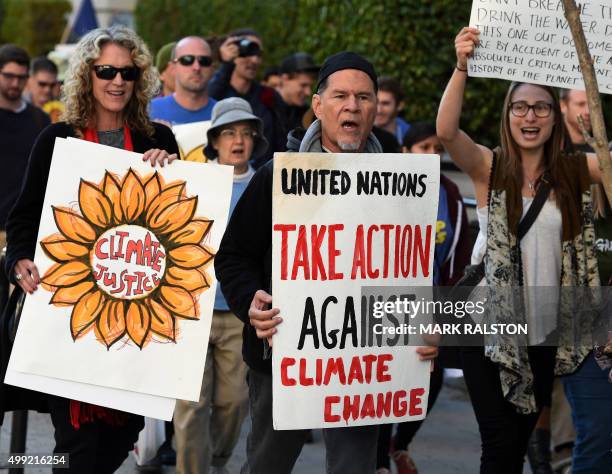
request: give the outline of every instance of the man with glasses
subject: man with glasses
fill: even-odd
[[[220,67],[212,78],[209,89],[210,96],[218,100],[230,97],[240,97],[244,99],[250,104],[255,115],[262,119],[264,126],[264,134],[269,144],[268,152],[264,156],[252,160],[251,164],[256,168],[262,165],[272,157],[274,151],[284,151],[286,147],[287,136],[282,125],[282,119],[278,108],[281,100],[277,92],[273,89],[263,85],[257,81],[257,75],[262,63],[263,47],[263,42],[259,34],[251,29],[240,29],[231,32],[219,48],[219,55],[222,62]]]
[[[28,160],[30,150],[41,130],[50,123],[48,116],[42,111],[23,100],[22,95],[27,82],[30,59],[26,51],[18,46],[8,44],[0,47],[0,150],[2,150],[2,172],[0,174],[0,252],[5,248],[6,242],[5,226],[8,214],[18,196]]]
[[[34,106],[41,108],[54,98],[53,93],[57,83],[58,72],[58,68],[52,61],[42,55],[41,57],[33,58],[30,70],[30,76],[27,85],[26,93],[23,97]]]
[[[175,92],[167,96],[154,99],[151,103],[151,116],[153,120],[164,121],[172,125],[190,123],[210,120],[213,107],[217,101],[209,97],[208,84],[213,72],[211,50],[210,46],[203,38],[195,36],[189,36],[178,41],[173,50],[171,56],[175,78]]]

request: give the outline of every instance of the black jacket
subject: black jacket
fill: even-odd
[[[40,109],[27,103],[26,109],[17,113],[13,111],[0,108],[0,150],[2,150],[2,172],[0,176],[0,230],[4,230],[9,212],[17,199],[26,170],[29,155],[37,137],[43,129],[50,124],[49,117]]]
[[[215,273],[221,285],[222,291],[231,310],[244,322],[243,337],[243,357],[248,366],[253,369],[271,373],[271,358],[264,358],[264,345],[262,340],[257,337],[255,329],[250,325],[248,311],[255,292],[262,289],[271,294],[272,260],[272,197],[273,161],[271,160],[262,166],[253,177],[237,204],[231,217],[215,259]]]
[[[287,134],[286,128],[282,125],[283,119],[280,104],[282,100],[279,94],[273,89],[254,81],[246,95],[239,94],[230,84],[231,78],[236,65],[232,62],[223,62],[211,80],[208,86],[209,96],[217,100],[221,100],[230,97],[240,97],[246,100],[251,106],[254,114],[263,121],[264,133],[269,145],[268,150],[262,155],[251,161],[252,166],[257,169],[270,159],[275,151],[284,151]]]
[[[7,237],[6,269],[10,279],[15,283],[12,269],[17,261],[24,258],[33,260],[35,252],[40,219],[42,211],[55,140],[58,137],[64,138],[76,136],[75,129],[64,122],[59,122],[48,126],[39,135],[32,149],[21,192],[9,216],[6,227]],[[134,152],[143,153],[152,148],[164,149],[169,153],[178,153],[178,147],[172,131],[166,126],[154,123],[155,132],[152,138],[137,132],[131,133]]]

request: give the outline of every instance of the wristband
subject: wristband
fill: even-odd
[[[456,66],[455,69],[457,69],[459,71],[464,72],[468,72],[468,71],[467,67],[466,69],[462,69],[458,66]]]

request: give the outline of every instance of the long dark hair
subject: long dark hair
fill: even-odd
[[[535,84],[529,84],[547,91],[552,100],[552,109],[554,116],[554,123],[551,135],[544,145],[544,162],[545,172],[551,179],[552,188],[555,192],[556,201],[559,205],[562,198],[569,195],[569,191],[564,183],[561,162],[563,158],[561,154],[564,150],[571,150],[571,143],[564,122],[557,93],[552,87]],[[512,136],[510,128],[510,106],[514,92],[520,87],[526,84],[521,82],[512,82],[505,97],[500,128],[501,148],[502,159],[499,164],[505,182],[512,182],[520,196],[523,181],[523,175],[521,163],[520,151]]]

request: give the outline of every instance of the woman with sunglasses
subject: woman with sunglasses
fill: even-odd
[[[144,154],[142,158],[153,166],[164,166],[177,158],[178,147],[171,130],[164,126],[150,122],[147,111],[148,103],[158,89],[158,77],[152,66],[152,58],[143,41],[132,31],[124,27],[93,30],[81,39],[71,59],[63,88],[64,112],[63,121],[49,126],[41,132],[31,152],[27,173],[20,196],[9,217],[7,228],[7,270],[12,282],[31,295],[40,284],[40,274],[33,261],[37,240],[38,229],[55,139],[59,137],[75,137]],[[90,473],[112,473],[122,464],[144,425],[142,417],[102,407],[54,396],[48,396],[48,405],[55,431],[55,453],[70,453],[70,468],[59,472]]]
[[[500,130],[501,146],[493,150],[475,143],[459,126],[467,77],[467,62],[478,42],[479,30],[465,27],[455,38],[457,64],[440,104],[437,120],[438,135],[453,160],[471,179],[475,188],[481,232],[474,251],[476,261],[484,257],[486,282],[490,292],[489,317],[498,321],[528,322],[529,345],[504,337],[485,347],[462,348],[464,375],[479,426],[482,442],[481,473],[510,474],[521,473],[528,440],[543,406],[549,406],[554,372],[569,373],[575,370],[589,352],[589,348],[569,344],[534,346],[550,340],[555,334],[562,339],[562,323],[572,319],[574,307],[561,298],[560,287],[575,286],[594,287],[599,285],[590,200],[590,184],[602,182],[596,156],[564,152],[568,141],[557,96],[550,87],[523,83],[512,83],[504,101]],[[547,189],[547,182],[551,190],[534,222],[521,240],[517,239],[518,224],[527,211],[540,187]],[[519,297],[511,298],[504,289],[520,287]],[[544,306],[542,302],[555,294],[552,306]]]

